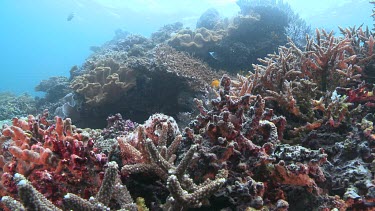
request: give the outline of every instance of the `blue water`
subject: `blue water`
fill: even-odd
[[[69,76],[69,70],[74,65],[81,65],[90,54],[89,46],[99,46],[113,37],[115,29],[119,29],[147,36],[165,24],[181,21],[187,26],[194,27],[196,21],[205,10],[211,7],[216,7],[223,15],[228,16],[234,15],[239,10],[234,0],[188,0],[184,1],[150,0],[19,0],[15,1],[9,0],[0,0],[0,7],[1,45],[0,62],[0,91],[11,91],[19,94],[25,92],[34,95],[38,95],[33,88],[43,79],[47,79],[52,76]],[[367,0],[352,1],[348,0],[327,0],[315,1],[289,0],[291,6],[304,18],[315,27],[320,27],[330,29],[336,29],[336,25],[346,26],[359,25],[363,23],[372,25],[371,6]],[[72,11],[75,15],[71,21],[67,21],[67,17]]]

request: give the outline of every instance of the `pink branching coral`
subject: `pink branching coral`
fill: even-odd
[[[137,210],[137,206],[133,201],[126,187],[122,185],[118,177],[118,165],[114,162],[110,162],[104,176],[102,183],[98,192],[95,197],[91,197],[88,201],[72,193],[68,193],[64,196],[63,203],[63,210],[95,210],[100,211],[105,210],[109,210],[110,200],[114,199],[119,210],[128,210],[133,211]],[[61,210],[33,187],[31,183],[23,175],[16,173],[13,178],[17,188],[19,197],[22,203],[9,196],[2,196],[1,202],[10,210],[34,210],[57,211]]]
[[[221,87],[218,98],[211,101],[211,105],[206,108],[202,101],[196,100],[197,106],[200,113],[195,120],[191,122],[190,129],[185,130],[183,142],[199,145],[198,158],[193,161],[188,171],[195,180],[199,181],[209,178],[214,178],[215,173],[220,169],[227,169],[229,175],[223,189],[219,189],[215,195],[223,196],[238,209],[254,208],[259,209],[266,207],[275,208],[281,204],[287,203],[287,199],[281,187],[286,186],[297,186],[306,188],[307,192],[318,195],[323,191],[318,187],[318,183],[325,182],[325,177],[321,167],[326,161],[327,154],[322,150],[310,151],[302,147],[294,156],[289,154],[298,148],[288,147],[280,148],[280,142],[286,123],[285,117],[275,115],[272,109],[267,108],[264,100],[260,95],[254,96],[245,91],[242,87],[248,87],[245,82],[241,87],[237,82],[232,82],[230,78],[224,75],[221,80]],[[297,159],[299,163],[295,163],[292,159]],[[243,93],[242,97],[237,93]]]
[[[332,32],[328,33],[323,30],[317,30],[314,38],[307,37],[307,43],[304,49],[300,49],[290,40],[287,46],[280,46],[277,54],[269,54],[265,59],[258,59],[263,65],[254,65],[254,72],[245,77],[241,75],[233,84],[234,92],[230,94],[232,99],[237,98],[245,93],[250,94],[251,100],[259,93],[266,102],[270,106],[278,113],[293,117],[293,121],[288,122],[292,125],[298,123],[294,130],[285,131],[292,138],[303,131],[310,131],[324,125],[336,128],[344,124],[350,123],[350,115],[358,109],[358,104],[352,103],[353,94],[348,93],[352,88],[371,78],[366,68],[369,63],[373,58],[374,39],[368,30],[364,31],[360,28],[340,29],[344,37],[335,37]],[[347,94],[339,90],[347,90]],[[301,126],[300,122],[306,123]]]
[[[64,120],[57,116],[54,123],[47,121],[46,117],[49,113],[44,113],[43,115],[36,117],[30,115],[27,121],[22,119],[14,118],[12,126],[5,127],[2,131],[2,139],[7,140],[11,139],[9,146],[6,151],[2,156],[1,169],[1,183],[5,190],[2,195],[15,193],[14,183],[10,182],[14,173],[19,173],[25,175],[34,187],[41,192],[56,204],[61,203],[62,195],[67,192],[80,192],[81,197],[86,197],[94,192],[99,188],[100,174],[103,170],[103,166],[107,163],[107,157],[93,148],[93,140],[85,133],[71,124],[71,120],[68,118]]]

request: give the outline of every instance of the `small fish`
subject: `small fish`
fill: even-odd
[[[210,53],[209,51],[210,56],[216,60],[219,60],[218,56],[216,52],[211,51]]]
[[[73,12],[69,14],[67,18],[67,21],[70,21],[74,18],[75,14]]]
[[[220,85],[220,81],[216,79],[214,79],[211,83],[211,87],[215,89],[219,88]]]

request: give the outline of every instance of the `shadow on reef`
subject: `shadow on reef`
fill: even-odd
[[[136,86],[132,88],[125,93],[121,93],[123,96],[112,102],[110,101],[95,107],[83,104],[84,110],[80,110],[80,120],[76,123],[80,127],[101,128],[105,127],[106,122],[102,120],[108,116],[108,113],[120,113],[135,122],[142,122],[153,114],[158,112],[167,114],[176,117],[179,112],[189,111],[192,106],[184,104],[185,103],[192,100],[192,90],[187,90],[186,82],[184,82],[178,77],[170,73],[164,72],[164,74],[151,72],[148,76],[142,75],[136,78]]]

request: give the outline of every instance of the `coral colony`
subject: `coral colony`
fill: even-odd
[[[296,36],[287,38],[288,30],[261,19],[271,11],[287,23],[294,15],[283,2],[238,1],[242,13],[231,20],[223,20],[212,10],[207,11],[198,22],[200,27],[195,30],[185,29],[178,23],[165,26],[148,38],[119,31],[114,39],[95,50],[82,66],[72,68],[70,78],[54,77],[42,82],[37,88],[46,92],[46,97],[35,102],[24,98],[23,105],[28,108],[34,103],[40,110],[23,118],[13,109],[14,117],[11,122],[2,126],[0,140],[1,210],[223,210],[272,210],[276,211],[295,210],[375,210],[375,132],[374,128],[375,114],[375,71],[374,36],[372,31],[364,27],[340,28],[341,36],[320,29],[308,34],[304,43]],[[272,54],[265,55],[256,48],[272,50],[274,38],[280,42]],[[229,55],[228,46],[234,46],[238,53]],[[300,23],[301,34],[307,32],[306,26]],[[253,56],[258,55],[259,60],[254,63]]]

